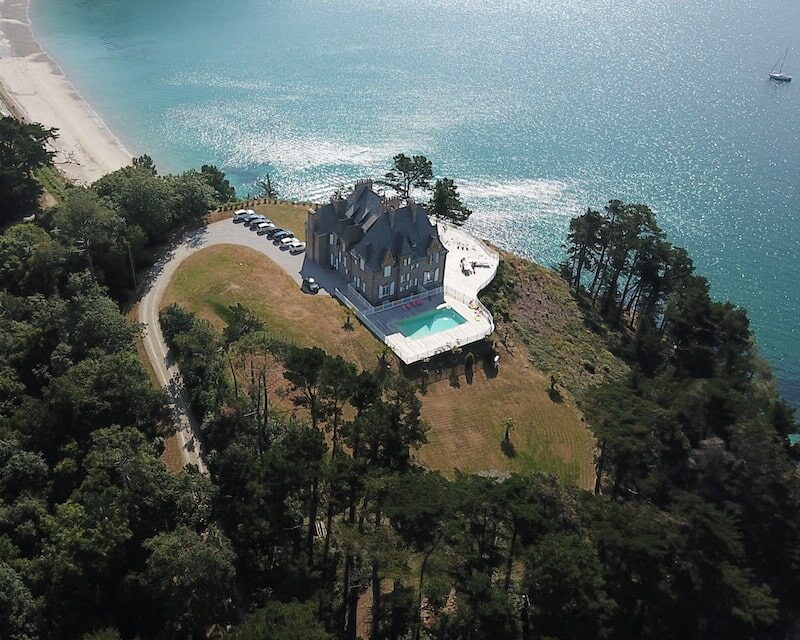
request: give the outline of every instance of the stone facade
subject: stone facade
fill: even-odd
[[[447,251],[439,238],[437,226],[430,221],[426,208],[410,199],[384,199],[373,191],[371,181],[360,181],[346,198],[337,194],[325,206],[309,209],[306,227],[307,256],[317,264],[334,269],[373,306],[443,286]]]

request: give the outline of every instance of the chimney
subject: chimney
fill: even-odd
[[[395,197],[384,198],[383,203],[386,208],[391,209],[395,209],[400,207],[403,203],[402,198],[398,196],[393,196]]]

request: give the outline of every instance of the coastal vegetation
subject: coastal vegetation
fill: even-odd
[[[509,255],[486,296],[499,318],[496,348],[522,372],[536,362],[544,371],[537,379],[552,406],[570,406],[572,388],[598,443],[593,491],[530,468],[510,474],[439,473],[420,461],[438,426],[425,418],[426,390],[364,349],[344,357],[298,327],[272,328],[281,316],[229,299],[220,287],[193,311],[173,303],[162,310],[161,322],[201,424],[209,476],[191,467],[171,474],[159,458],[170,431],[164,392],[152,385],[134,351],[139,329],[118,310],[141,266],[151,263],[176,231],[204,222],[208,210],[225,197],[221,176],[209,170],[162,177],[145,157],[88,188],[71,187],[60,204],[31,223],[13,225],[0,236],[0,614],[5,638],[326,638],[502,640],[537,638],[770,638],[796,635],[800,618],[800,481],[797,451],[785,439],[799,428],[757,354],[744,310],[714,300],[685,252],[668,244],[649,208],[612,201],[606,210],[579,217],[571,227],[563,279]],[[436,386],[426,393],[483,394],[485,428],[509,456],[523,449],[520,419],[502,412],[501,383],[533,396],[532,377],[501,377],[496,387]],[[190,271],[174,294],[203,295]],[[557,356],[587,349],[584,362]],[[233,277],[238,263],[217,262]],[[230,277],[228,289],[251,285]],[[293,305],[290,290],[274,289]],[[549,351],[542,343],[562,332]]]
[[[797,586],[792,560],[796,553],[800,482],[785,435],[798,428],[753,349],[747,325],[731,319],[744,317],[741,310],[712,301],[703,285],[692,296],[695,305],[708,310],[702,334],[672,334],[662,315],[683,326],[701,320],[695,312],[685,319],[673,292],[663,293],[651,320],[662,334],[660,349],[634,349],[641,328],[602,311],[609,284],[604,284],[596,304],[583,290],[573,297],[574,276],[561,283],[556,275],[507,254],[496,282],[486,291],[486,299],[502,317],[498,336],[551,372],[550,389],[560,394],[561,383],[575,389],[599,444],[593,494],[583,493],[531,472],[501,482],[457,473],[449,479],[421,469],[405,469],[369,471],[369,461],[357,477],[373,479],[382,489],[361,486],[354,521],[358,544],[350,541],[348,501],[340,501],[326,529],[328,553],[340,551],[330,575],[314,574],[340,598],[333,602],[303,591],[296,596],[318,602],[320,618],[333,635],[382,637],[396,632],[443,637],[651,637],[656,638],[703,637],[706,632],[731,637],[769,637],[793,627],[796,614],[791,595]],[[267,335],[250,339],[273,357],[266,369],[287,371],[286,354],[297,348]],[[276,397],[293,398],[307,407],[325,403],[304,378],[303,392],[290,372],[295,383]],[[408,545],[409,525],[397,506],[425,514],[425,541]],[[518,437],[515,421],[498,423],[496,438],[514,444]],[[353,405],[332,417],[305,418],[321,427],[359,413]],[[417,437],[401,459],[420,459],[426,442]],[[619,270],[633,290],[645,287],[629,265]],[[555,356],[583,349],[585,361],[572,362]],[[361,598],[370,604],[363,628],[358,625]],[[326,355],[312,348],[307,359],[325,363]],[[538,349],[560,331],[564,335],[545,352]],[[619,257],[621,250],[612,237],[605,251]],[[352,448],[336,447],[337,456],[354,458]],[[403,589],[410,589],[404,610],[398,605]],[[424,601],[424,619],[416,617],[419,596]],[[466,529],[480,535],[478,540],[458,535]],[[434,421],[423,437],[429,441],[437,429]],[[559,308],[554,303],[567,297],[573,306]],[[762,535],[769,536],[771,547],[765,554]],[[403,488],[397,497],[391,492],[394,481]],[[708,359],[696,369],[698,351]],[[331,492],[343,484],[329,479]],[[537,311],[548,319],[533,323]],[[602,282],[614,283],[614,271]],[[397,567],[397,553],[407,558]],[[318,504],[334,503],[323,495]],[[639,323],[649,316],[638,310]],[[480,560],[468,550],[480,549]],[[323,455],[322,468],[332,463]]]
[[[591,436],[573,402],[554,403],[549,395],[547,378],[527,361],[523,347],[512,352],[501,346],[502,362],[499,373],[487,376],[482,358],[473,366],[468,378],[465,363],[469,351],[446,363],[432,363],[427,381],[417,378],[425,388],[421,397],[423,417],[430,426],[428,441],[417,451],[417,459],[427,468],[452,474],[454,470],[504,473],[512,471],[547,470],[570,482],[591,488],[593,481]],[[231,309],[241,305],[251,310],[271,334],[282,340],[306,347],[318,346],[330,353],[338,353],[364,370],[373,371],[381,364],[381,345],[357,320],[348,325],[342,306],[330,297],[306,296],[281,268],[257,251],[236,245],[219,245],[204,249],[181,264],[162,300],[163,307],[175,302],[222,331],[230,321]],[[272,204],[255,207],[283,226],[300,229],[305,215],[304,207]],[[500,446],[502,438],[501,422],[506,418],[517,422],[515,457],[506,457]],[[280,363],[272,364],[275,391],[285,392],[280,380]],[[393,369],[399,371],[399,362],[390,357]]]
[[[432,194],[428,204],[431,214],[441,220],[457,225],[462,225],[467,221],[472,212],[461,200],[456,184],[451,178],[443,177],[434,179],[434,171],[432,162],[426,157],[422,155],[408,156],[402,153],[393,157],[393,166],[378,183],[404,199],[413,196],[415,191]]]
[[[51,165],[54,154],[45,147],[57,134],[56,130],[46,128],[39,124],[23,123],[9,116],[0,117],[0,227],[37,212],[42,188],[35,175],[40,170]]]

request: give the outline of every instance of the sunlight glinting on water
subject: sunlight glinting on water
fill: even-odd
[[[323,201],[336,188],[360,178],[382,176],[395,153],[425,153],[439,173],[455,179],[474,214],[469,227],[506,248],[549,264],[558,262],[569,219],[588,206],[601,207],[611,197],[651,204],[672,241],[690,249],[700,272],[711,280],[715,294],[747,307],[762,348],[776,366],[791,398],[800,407],[800,296],[794,263],[800,252],[800,117],[796,87],[771,84],[765,75],[786,46],[799,41],[800,5],[792,0],[670,0],[422,0],[413,3],[384,0],[242,0],[119,1],[34,2],[34,22],[42,40],[130,149],[152,154],[163,171],[215,163],[225,171],[243,194],[255,191],[255,182],[269,171],[284,197]],[[800,51],[789,60],[800,74]]]

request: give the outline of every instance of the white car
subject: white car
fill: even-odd
[[[291,242],[289,244],[289,250],[291,254],[296,254],[300,253],[304,251],[306,247],[306,243],[296,238],[292,238]]]
[[[291,247],[293,242],[297,239],[293,237],[283,237],[279,242],[279,247],[282,249],[287,249]]]

